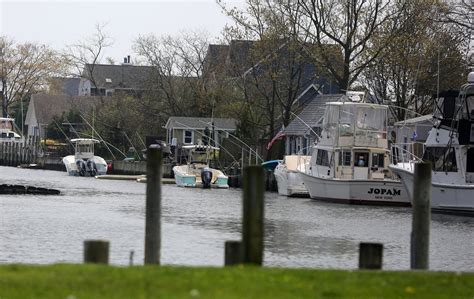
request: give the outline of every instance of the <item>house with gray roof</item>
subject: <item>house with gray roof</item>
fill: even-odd
[[[132,94],[136,96],[140,96],[142,92],[146,89],[146,85],[153,73],[153,66],[139,66],[130,64],[128,60],[128,63],[124,63],[120,65],[92,64],[86,64],[83,71],[81,83],[79,89],[79,96],[111,96],[116,92],[120,91]]]
[[[46,135],[46,128],[53,120],[54,116],[60,116],[64,113],[68,112],[72,109],[76,109],[82,113],[89,114],[95,106],[99,105],[100,101],[97,97],[83,96],[55,95],[49,94],[33,94],[31,97],[25,119],[25,124],[27,127],[27,136],[38,136],[42,139],[44,139]]]
[[[298,153],[303,154],[308,154],[310,150],[310,146],[316,141],[316,134],[319,135],[322,128],[322,120],[326,107],[326,102],[332,102],[343,101],[347,99],[346,95],[342,94],[316,94],[311,100],[307,100],[307,104],[295,118],[289,124],[284,130],[285,138],[285,155],[296,154]]]
[[[192,117],[180,117],[174,116],[169,118],[164,127],[167,133],[167,143],[174,145],[205,144],[206,140],[206,135],[211,137],[213,140],[211,143],[219,146],[223,138],[228,138],[230,133],[234,133],[236,130],[236,125],[237,123],[235,119],[225,118],[216,118]]]

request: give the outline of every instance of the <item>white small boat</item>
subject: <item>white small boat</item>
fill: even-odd
[[[107,165],[106,161],[102,158],[94,155],[94,144],[99,143],[99,141],[95,139],[85,138],[78,138],[70,140],[74,145],[75,151],[75,155],[69,155],[63,158],[63,162],[66,168],[67,174],[74,176],[91,176],[102,175],[106,174],[107,170]]]
[[[431,207],[433,211],[470,215],[474,215],[474,71],[468,75],[468,83],[463,86],[459,93],[455,92],[442,93],[436,101],[434,115],[435,123],[429,134],[427,139],[419,153],[412,144],[400,144],[394,145],[394,155],[390,169],[400,177],[410,197],[413,198],[414,169],[417,162],[423,160],[432,162],[432,186]]]
[[[188,163],[184,165],[173,166],[173,170],[177,186],[184,187],[196,187],[209,188],[213,187],[218,188],[229,188],[228,181],[228,177],[220,170],[209,167],[208,163],[210,152],[218,152],[219,148],[210,146],[192,145],[188,145],[181,147],[188,152]]]
[[[280,195],[289,196],[309,196],[308,190],[307,190],[301,177],[298,171],[305,171],[305,165],[309,163],[311,156],[295,155],[288,155],[283,157],[285,158],[275,167],[274,174],[277,182],[278,192]]]
[[[0,117],[0,142],[20,142],[22,141],[22,137],[17,133],[13,130],[14,124],[14,119],[12,118],[8,118]]]
[[[323,128],[320,139],[313,148],[313,154],[305,171],[299,171],[311,198],[345,203],[366,204],[410,205],[408,195],[403,185],[388,169],[389,159],[387,136],[387,106],[375,104],[345,101],[347,102],[328,102],[323,120]]]

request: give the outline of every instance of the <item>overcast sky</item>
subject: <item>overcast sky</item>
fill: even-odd
[[[167,0],[118,1],[106,0],[95,1],[87,0],[78,1],[58,0],[41,1],[37,0],[24,1],[0,0],[0,34],[21,42],[29,41],[46,44],[58,50],[65,46],[86,38],[94,33],[96,24],[106,24],[104,31],[114,39],[114,45],[106,50],[105,57],[110,57],[117,62],[121,62],[123,57],[129,54],[133,55],[131,45],[138,36],[148,34],[163,35],[167,34],[176,35],[181,31],[192,30],[207,31],[211,37],[218,37],[226,23],[230,23],[230,19],[224,15],[214,0]],[[224,1],[233,6],[238,5],[242,6],[243,0]]]

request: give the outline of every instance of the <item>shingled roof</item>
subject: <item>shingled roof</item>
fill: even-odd
[[[35,125],[29,123],[29,119],[33,119],[33,110],[35,114],[34,117],[39,125],[47,125],[51,123],[54,116],[60,116],[63,112],[67,112],[73,108],[80,109],[78,110],[87,114],[94,105],[98,105],[100,101],[100,97],[83,96],[53,95],[49,94],[33,94],[30,101],[26,117],[25,125]]]
[[[319,122],[323,116],[326,108],[326,103],[331,102],[340,101],[345,98],[345,94],[325,94],[323,95],[318,95],[311,100],[302,111],[298,115],[284,130],[285,135],[298,136],[304,136],[308,131],[310,126],[312,128],[320,126]]]
[[[214,122],[215,129],[218,130],[232,131],[236,130],[236,120],[228,118],[216,118],[210,119],[212,118],[190,117],[183,117],[172,116],[168,120],[165,126],[166,129],[172,128],[177,129],[193,129],[204,130],[206,127],[211,128],[211,122]]]
[[[145,89],[145,85],[152,74],[153,68],[152,66],[139,66],[128,64],[116,65],[94,64],[96,65],[87,64],[82,75],[86,78],[93,78],[98,88],[117,89],[125,89],[140,90]]]

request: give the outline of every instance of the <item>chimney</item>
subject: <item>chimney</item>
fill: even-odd
[[[128,55],[127,58],[127,63],[131,64],[130,63],[130,55]]]

